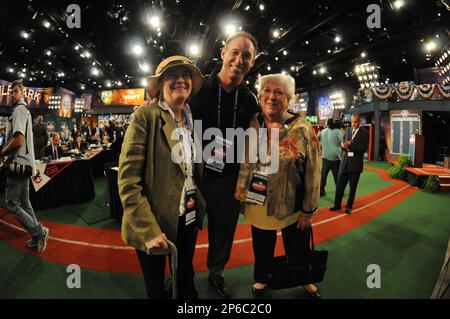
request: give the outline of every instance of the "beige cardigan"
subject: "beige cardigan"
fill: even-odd
[[[320,167],[317,138],[311,124],[304,119],[297,117],[288,120],[284,128],[280,129],[279,138],[279,168],[277,173],[270,174],[268,180],[268,191],[266,200],[267,208],[267,215],[272,216],[278,219],[282,219],[299,211],[301,211],[307,214],[311,214],[317,209],[319,200],[320,178]],[[251,163],[243,163],[241,167],[238,179],[235,197],[239,201],[244,202],[246,197],[253,171],[255,170],[257,164]],[[262,121],[262,116],[257,114],[251,121],[250,126],[257,130],[259,140],[259,128]],[[248,142],[246,145],[246,154],[248,154]]]

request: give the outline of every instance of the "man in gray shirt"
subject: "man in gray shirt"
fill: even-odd
[[[341,160],[341,149],[340,145],[343,140],[344,133],[340,129],[340,125],[338,121],[333,120],[333,118],[329,118],[327,121],[327,127],[319,133],[318,138],[321,143],[322,149],[322,166],[321,177],[320,196],[326,196],[325,188],[328,174],[331,169],[333,176],[336,186],[337,183],[339,168]]]
[[[12,99],[13,105],[12,114],[7,126],[6,141],[6,145],[0,154],[0,164],[8,165],[15,162],[19,165],[27,165],[32,177],[36,175],[35,158],[34,153],[33,142],[32,119],[24,101],[24,87],[21,81],[13,81],[11,88]],[[36,247],[38,252],[42,253],[46,249],[49,233],[48,229],[38,222],[30,202],[29,195],[29,186],[30,176],[14,174],[9,173],[6,182],[6,208],[21,224],[27,232],[31,234],[32,238],[26,241],[26,245],[31,248]]]

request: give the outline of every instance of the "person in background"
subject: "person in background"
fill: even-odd
[[[350,184],[350,190],[346,206],[345,213],[350,214],[353,207],[357,187],[360,175],[363,170],[364,153],[368,150],[369,140],[369,132],[365,129],[361,127],[361,121],[359,113],[353,113],[351,119],[351,126],[347,127],[345,131],[344,139],[341,144],[341,147],[343,151],[343,157],[339,168],[338,183],[335,196],[334,206],[329,208],[330,211],[337,211],[341,209],[341,204],[347,184]]]
[[[45,147],[44,155],[45,157],[49,157],[53,160],[55,160],[60,159],[63,155],[63,151],[60,145],[60,136],[58,133],[54,133],[51,138],[51,144]]]
[[[86,142],[82,140],[82,137],[80,136],[78,136],[72,144],[71,149],[74,150],[76,149],[77,150],[80,152],[85,152],[88,148],[88,146]]]
[[[118,179],[119,193],[124,209],[122,224],[122,239],[130,246],[135,248],[143,273],[148,297],[160,299],[165,297],[164,283],[166,264],[166,256],[157,254],[167,252],[169,240],[175,243],[178,250],[178,277],[177,281],[178,299],[195,299],[199,297],[194,285],[194,270],[192,262],[194,254],[198,229],[201,225],[206,205],[197,185],[201,185],[200,180],[203,174],[202,166],[194,163],[195,149],[192,139],[193,121],[190,109],[187,103],[189,98],[197,93],[201,86],[203,79],[201,72],[190,60],[182,56],[172,56],[159,63],[154,76],[149,77],[148,91],[153,100],[153,104],[140,106],[136,111],[125,136],[119,162]],[[176,162],[172,156],[172,152],[177,146],[181,153],[175,151],[179,156]],[[153,255],[147,255],[147,250],[151,251]]]
[[[192,108],[194,119],[202,121],[203,132],[211,127],[220,129],[222,136],[226,139],[226,128],[247,128],[252,115],[259,111],[257,99],[245,84],[244,78],[254,64],[257,50],[257,42],[253,35],[246,32],[239,32],[230,36],[226,41],[225,46],[221,51],[222,66],[220,71],[215,71],[205,78],[201,91],[190,102]],[[239,203],[233,197],[240,165],[237,160],[232,158],[226,158],[226,146],[231,144],[237,154],[236,140],[232,140],[226,143],[220,141],[224,156],[223,162],[211,165],[205,165],[205,197],[207,202],[208,226],[208,250],[207,265],[209,272],[208,280],[219,296],[228,299],[231,295],[231,290],[224,278],[224,268],[229,259],[239,215]]]
[[[252,292],[255,297],[259,297],[267,287],[268,277],[271,272],[278,230],[281,230],[286,256],[296,256],[309,250],[310,232],[312,216],[318,207],[320,182],[320,165],[318,151],[318,143],[315,133],[311,124],[297,114],[288,112],[289,107],[295,102],[295,81],[290,75],[276,74],[271,74],[260,77],[258,81],[258,97],[262,112],[254,116],[249,127],[256,130],[257,142],[257,148],[253,148],[255,154],[251,153],[250,143],[246,142],[246,160],[241,167],[234,197],[241,202],[246,221],[251,224],[253,249],[255,259],[254,270],[254,283],[252,287]],[[270,164],[264,164],[267,160],[261,160],[264,149],[278,150],[278,168],[274,173],[270,169]],[[317,288],[311,283],[304,286],[306,293],[312,298],[321,298]],[[271,143],[278,143],[278,148],[272,148]],[[258,184],[258,189],[254,188],[254,184]],[[265,192],[259,193],[262,188]],[[257,159],[252,162],[250,158]],[[257,171],[259,177],[255,177]]]
[[[6,145],[0,154],[0,164],[8,165],[13,161],[21,165],[26,165],[31,171],[31,176],[36,176],[36,170],[33,143],[33,138],[32,121],[30,113],[24,100],[24,87],[21,81],[17,80],[12,83],[11,87],[11,91],[13,106],[12,115],[7,127],[7,140]],[[39,253],[44,252],[47,246],[47,242],[49,237],[49,229],[41,224],[37,219],[29,198],[29,188],[30,176],[8,176],[6,179],[6,192],[5,196],[7,209],[20,223],[33,238],[26,241],[26,246],[30,248],[36,248]]]
[[[41,159],[43,152],[44,147],[47,146],[48,138],[47,130],[46,126],[43,122],[43,117],[39,115],[36,119],[36,123],[34,124],[32,128],[33,132],[33,143],[34,151],[36,159]]]
[[[321,143],[322,151],[322,162],[321,177],[320,196],[325,196],[326,194],[325,190],[328,174],[331,169],[332,173],[336,187],[337,187],[338,176],[341,159],[341,149],[340,145],[343,140],[344,133],[340,129],[340,123],[332,118],[327,119],[327,128],[318,133],[318,138]]]

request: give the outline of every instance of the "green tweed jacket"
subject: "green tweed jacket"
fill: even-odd
[[[185,178],[183,161],[179,165],[171,160],[171,150],[178,141],[171,139],[171,134],[176,128],[175,122],[169,112],[160,108],[156,102],[151,104],[140,106],[134,113],[133,118],[125,134],[119,162],[118,183],[119,193],[124,210],[121,233],[123,241],[130,246],[146,252],[145,244],[163,231],[169,240],[176,242],[179,213],[180,200]],[[197,186],[196,213],[196,221],[200,228],[205,212],[205,202]],[[194,172],[194,179],[197,185],[201,185],[201,178],[203,174],[203,166],[195,163]]]
[[[311,214],[317,209],[319,200],[320,178],[320,167],[317,138],[311,124],[297,115],[288,119],[284,128],[280,129],[279,136],[279,168],[277,172],[268,176],[268,188],[266,201],[268,207],[267,212],[269,216],[273,216],[278,219],[282,219],[291,214],[301,211],[307,214]],[[252,174],[257,166],[255,163],[242,163],[239,175],[235,194],[235,198],[241,202],[245,201],[251,180]],[[259,135],[259,129],[263,120],[261,115],[257,113],[250,123],[250,127],[255,128]],[[249,146],[246,142],[246,158],[248,159]]]

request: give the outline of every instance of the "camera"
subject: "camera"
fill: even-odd
[[[9,177],[9,176],[20,177],[31,177],[32,175],[32,167],[28,165],[23,165],[16,162],[10,162],[12,163],[2,165],[1,168],[3,172],[4,170],[5,175]]]

